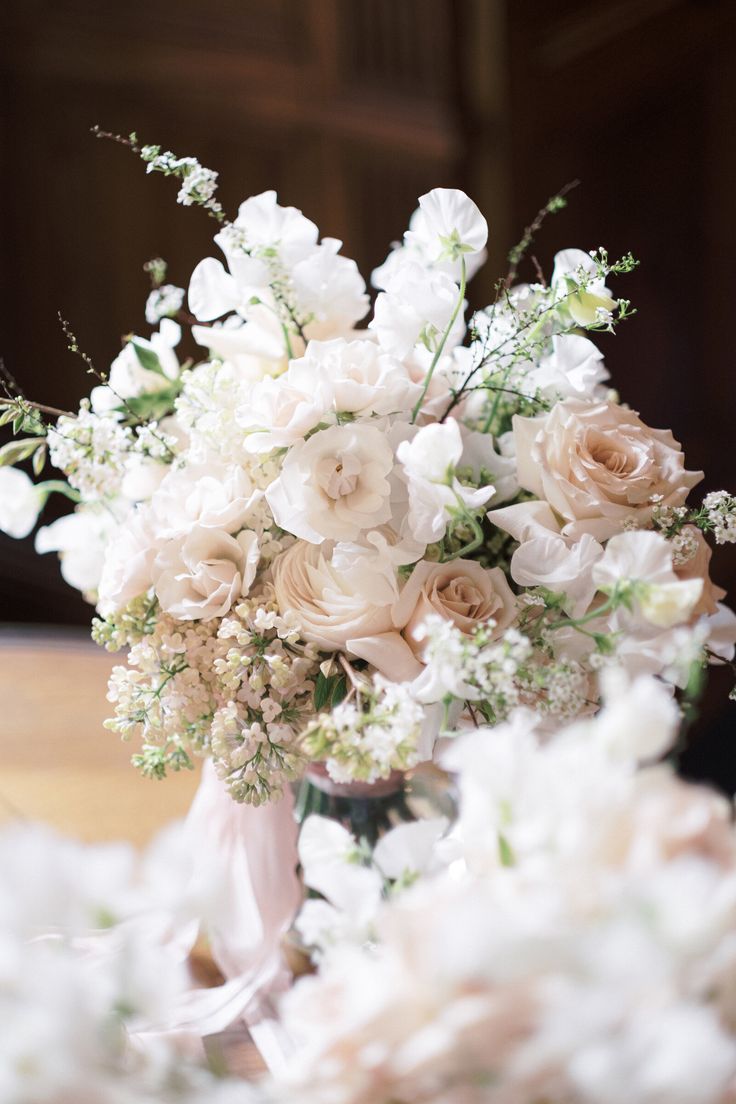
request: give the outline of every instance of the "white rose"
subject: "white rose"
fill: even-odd
[[[151,499],[151,512],[152,524],[158,538],[164,539],[185,533],[195,525],[207,528],[215,528],[232,534],[242,528],[249,513],[262,496],[262,492],[254,486],[246,471],[237,465],[225,466],[214,463],[200,463],[170,470]]]
[[[274,560],[272,569],[276,599],[282,612],[294,613],[302,639],[315,644],[325,651],[347,650],[350,639],[385,633],[393,628],[391,608],[399,594],[395,569],[388,558],[381,563],[371,559],[369,550],[362,550],[353,545],[333,547],[331,543],[317,545],[304,541],[299,541]]]
[[[425,627],[427,619],[437,615],[452,622],[463,634],[469,635],[492,619],[495,623],[492,636],[499,636],[517,617],[517,602],[501,568],[485,569],[475,561],[457,559],[444,564],[423,561],[416,565],[403,590],[394,611],[394,621],[416,655],[421,657],[426,646]]]
[[[130,511],[112,534],[106,548],[105,557],[98,588],[98,608],[103,617],[122,608],[135,598],[146,592],[151,587],[153,565],[158,549],[158,544],[151,526],[151,516],[149,507],[136,507]]]
[[[319,544],[324,540],[354,540],[363,531],[378,527],[389,520],[391,487],[389,481],[394,464],[393,452],[384,435],[374,426],[357,423],[345,426],[335,426],[316,433],[306,441],[297,443],[286,456],[280,475],[266,491],[266,498],[278,526],[311,543]]]
[[[489,486],[476,489],[463,486],[455,476],[455,470],[461,459],[464,447],[458,423],[451,419],[443,424],[435,423],[420,428],[411,440],[402,441],[397,447],[397,458],[401,463],[408,487],[409,506],[408,523],[412,535],[416,540],[429,543],[442,539],[452,512],[462,506],[472,511],[487,502],[495,489]]]
[[[33,482],[24,471],[11,467],[0,467],[0,531],[16,539],[22,539],[30,533],[36,523],[42,504],[40,495]]]
[[[324,342],[310,341],[303,360],[291,362],[288,375],[300,376],[311,390],[322,389],[329,397],[329,403],[334,411],[359,415],[386,415],[410,411],[419,395],[420,386],[412,381],[404,364],[396,358],[384,353],[369,339],[347,341],[342,338]]]
[[[237,423],[246,431],[245,446],[250,453],[265,453],[277,448],[287,448],[299,441],[319,424],[330,405],[329,395],[319,378],[303,370],[303,361],[292,362],[288,371],[277,379],[266,377],[254,386],[248,397],[248,403],[239,408],[236,415]]]
[[[236,600],[247,593],[255,577],[260,553],[256,534],[251,531],[244,531],[236,538],[221,531],[197,526],[182,540],[167,541],[157,555],[153,567],[153,585],[163,610],[181,620],[209,620],[227,613]]]

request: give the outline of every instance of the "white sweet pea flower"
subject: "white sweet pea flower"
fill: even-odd
[[[373,862],[386,879],[393,881],[405,880],[409,881],[418,876],[429,872],[438,865],[437,844],[446,831],[449,823],[446,817],[421,818],[414,822],[399,825],[388,832],[378,841],[373,851]]]
[[[225,615],[237,599],[247,594],[255,576],[260,555],[258,539],[254,532],[245,530],[236,538],[218,530],[196,526],[182,539],[173,539],[164,544],[155,559],[152,570],[153,585],[162,609],[180,620],[208,620]]]
[[[552,399],[576,398],[602,400],[606,394],[605,383],[609,378],[609,374],[603,363],[603,355],[594,343],[582,336],[574,334],[561,334],[552,336],[552,350],[542,358],[538,366],[533,368],[525,374],[525,386],[532,390],[537,390],[546,397]]]
[[[463,441],[458,424],[452,420],[442,424],[434,423],[420,428],[411,440],[402,441],[397,447],[397,458],[401,465],[408,485],[409,502],[408,525],[415,540],[431,543],[444,537],[452,511],[459,508],[471,511],[478,509],[492,496],[494,488],[488,485],[477,489],[464,487],[456,477],[455,470],[463,455]]]
[[[105,560],[106,550],[118,524],[114,515],[107,507],[82,505],[74,512],[40,528],[35,537],[35,551],[40,554],[55,551],[59,553],[62,576],[66,582],[86,595],[93,595],[98,587]]]
[[[676,740],[682,717],[670,688],[663,683],[646,676],[641,676],[631,679],[621,668],[609,668],[600,672],[604,706],[597,715],[594,723],[589,726],[595,739],[613,758],[632,761],[646,761],[658,758],[671,748]]]
[[[512,556],[510,564],[511,575],[515,582],[524,587],[543,587],[557,594],[566,594],[563,608],[572,616],[579,616],[585,613],[598,587],[593,577],[593,568],[603,555],[603,546],[586,532],[578,540],[562,537],[559,522],[548,505],[539,501],[521,503],[490,511],[487,516],[490,521],[512,536],[520,544]]]
[[[181,327],[170,318],[162,318],[158,332],[152,334],[150,339],[134,336],[130,339],[112,363],[108,377],[108,384],[93,388],[90,396],[92,408],[95,413],[102,414],[121,405],[121,401],[166,390],[180,374],[180,365],[174,350],[181,340]],[[143,362],[148,356],[159,368],[146,368]]]
[[[266,498],[276,521],[280,527],[309,542],[319,544],[325,540],[354,540],[364,531],[376,528],[388,521],[391,515],[389,478],[394,468],[393,452],[381,430],[367,424],[355,423],[350,425],[329,427],[294,445],[285,458],[280,475],[266,491]]]
[[[428,270],[410,257],[395,268],[384,292],[378,295],[369,328],[375,332],[382,349],[399,358],[405,358],[420,340],[433,349],[448,325],[458,302],[458,290],[454,279],[443,271]],[[465,327],[463,312],[460,311],[445,346],[448,351],[462,339]]]
[[[617,300],[612,297],[602,278],[597,275],[597,267],[590,255],[581,250],[570,248],[556,254],[551,283],[557,298],[561,300],[575,323],[582,327],[588,327],[596,324],[607,317],[617,307]],[[581,272],[587,274],[587,285],[579,290]]]
[[[431,262],[447,258],[454,259],[463,254],[477,254],[485,247],[488,236],[488,225],[476,204],[460,189],[436,188],[419,198],[419,212],[405,237],[408,242],[419,245]]]
[[[39,492],[32,481],[24,471],[13,467],[0,467],[0,531],[16,539],[22,539],[30,533],[36,523],[43,503]]]
[[[703,578],[678,579],[673,568],[671,547],[664,537],[652,531],[628,531],[612,537],[607,543],[604,554],[593,568],[593,578],[599,588],[609,592],[631,583],[639,611],[646,621],[657,627],[666,628],[689,620],[702,594]]]
[[[242,352],[270,356],[273,339],[280,339],[283,352],[283,323],[292,323],[284,314],[282,299],[273,292],[277,282],[288,284],[290,313],[299,318],[306,338],[329,338],[348,331],[366,314],[369,304],[364,282],[352,260],[339,255],[340,241],[328,237],[318,244],[318,228],[298,210],[278,205],[275,192],[269,191],[248,199],[241,205],[237,219],[217,234],[214,239],[226,255],[228,272],[220,262],[208,257],[194,269],[189,288],[189,305],[196,317],[202,321],[213,320],[235,311],[249,324],[240,335],[246,343]],[[293,341],[302,349],[301,339],[294,333]]]
[[[292,284],[300,310],[307,320],[304,329],[305,335],[310,339],[326,339],[352,331],[353,327],[366,315],[370,304],[364,281],[354,260],[338,254],[343,242],[326,237],[312,254],[294,266],[291,273]]]

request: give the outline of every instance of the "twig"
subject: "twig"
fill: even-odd
[[[560,210],[566,205],[565,198],[569,192],[579,185],[580,181],[576,179],[568,183],[553,196],[547,202],[538,212],[533,221],[527,226],[519,243],[509,252],[508,257],[511,266],[503,283],[506,288],[511,286],[516,277],[519,265],[547,216]]]

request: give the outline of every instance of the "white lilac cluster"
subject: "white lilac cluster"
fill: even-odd
[[[608,683],[606,704],[596,719],[578,722],[550,742],[540,741],[534,712],[518,712],[512,724],[474,731],[453,744],[446,764],[459,773],[460,805],[457,821],[442,840],[430,829],[420,848],[402,847],[403,862],[423,870],[422,878],[400,892],[378,892],[383,855],[358,856],[336,827],[306,822],[302,856],[309,881],[326,899],[307,902],[300,926],[320,951],[318,975],[299,980],[285,1000],[282,1016],[296,1046],[271,1091],[276,1100],[353,1104],[470,1102],[613,1104],[715,1104],[733,1099],[736,1076],[736,840],[727,801],[678,779],[663,765],[636,770],[636,760],[656,758],[677,738],[677,710],[662,684],[644,677]]]
[[[193,339],[203,350],[200,362],[179,364],[180,325],[168,315],[180,305],[179,289],[164,283],[163,261],[147,265],[158,288],[147,314],[161,323],[148,338],[132,336],[78,414],[47,430],[50,453],[80,499],[75,513],[39,533],[38,548],[59,550],[67,578],[98,603],[100,641],[133,644],[127,668],[117,668],[111,686],[116,731],[144,738],[140,762],[149,773],[188,763],[191,752],[211,754],[236,799],[260,804],[312,759],[327,763],[335,778],[375,779],[431,756],[435,736],[459,717],[497,722],[519,704],[540,712],[550,726],[597,708],[600,670],[612,664],[690,687],[705,658],[733,659],[736,621],[710,577],[708,532],[721,544],[733,536],[734,499],[711,493],[699,509],[686,501],[702,474],[687,470],[681,448],[668,430],[651,429],[607,388],[608,373],[591,335],[614,329],[630,309],[607,285],[635,265],[631,256],[612,262],[604,250],[559,252],[548,283],[502,283],[495,302],[472,318],[466,343],[466,284],[484,259],[488,227],[476,205],[460,190],[436,189],[423,196],[402,242],[372,276],[379,293],[372,319],[361,329],[370,301],[357,267],[297,209],[281,206],[272,190],[247,199],[229,222],[214,198],[214,176],[194,161],[145,146],[147,168],[178,177],[184,195],[216,215],[223,262],[210,256],[196,266],[187,289]],[[3,512],[9,531],[26,532],[40,500],[18,472]],[[362,691],[348,698],[347,669]]]
[[[334,706],[329,713],[319,714],[306,728],[301,743],[306,755],[311,759],[324,762],[331,778],[338,783],[357,781],[372,783],[389,776],[392,771],[407,771],[418,764],[425,718],[423,708],[405,685],[393,683],[377,674],[371,684],[361,690],[358,684],[347,699]]]
[[[0,1011],[3,1027],[0,1043],[0,1096],[6,1104],[68,1104],[71,1100],[99,1104],[231,1104],[251,1098],[247,1086],[218,1079],[202,1065],[178,1052],[173,1039],[162,1036],[158,1026],[167,1022],[192,983],[174,941],[166,941],[167,925],[174,919],[186,920],[186,885],[186,858],[178,844],[176,831],[155,843],[143,858],[124,845],[86,847],[61,838],[38,826],[6,827],[0,837]]]

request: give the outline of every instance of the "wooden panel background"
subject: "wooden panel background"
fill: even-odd
[[[213,226],[202,213],[176,207],[172,182],[146,176],[142,165],[120,148],[92,140],[87,129],[96,122],[192,154],[221,173],[223,201],[231,211],[243,196],[270,186],[317,221],[323,232],[341,238],[366,275],[402,231],[419,193],[437,184],[465,186],[482,205],[491,226],[491,260],[472,292],[475,303],[486,297],[519,230],[550,194],[572,177],[583,180],[567,212],[549,224],[537,247],[545,265],[562,244],[635,251],[644,263],[620,287],[642,310],[604,350],[621,393],[653,424],[670,425],[684,443],[691,466],[705,467],[709,486],[736,487],[734,362],[731,258],[736,254],[736,143],[736,4],[731,0],[611,0],[605,5],[568,0],[313,0],[131,0],[3,0],[0,20],[0,350],[28,393],[61,406],[73,405],[88,386],[81,364],[65,351],[55,312],[62,310],[97,363],[106,367],[119,347],[118,335],[140,327],[147,283],[140,266],[151,256],[165,256],[173,280],[184,285],[195,262],[209,253]],[[60,580],[54,558],[36,559],[28,544],[0,537],[0,621],[86,622],[90,611]],[[708,751],[732,717],[714,696],[706,706],[707,730],[692,769],[714,771],[730,786],[736,786],[733,758]],[[716,557],[717,576],[736,591],[736,557],[726,549]]]

